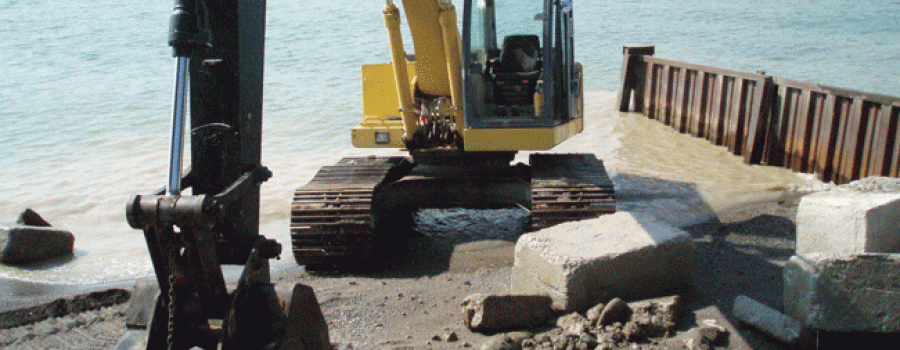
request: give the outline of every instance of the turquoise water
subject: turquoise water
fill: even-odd
[[[172,4],[167,1],[22,1],[0,0],[0,61],[3,65],[0,93],[0,223],[10,224],[23,208],[32,207],[55,225],[72,230],[77,235],[75,260],[66,264],[27,268],[0,267],[0,277],[63,283],[89,283],[115,280],[151,273],[141,232],[130,229],[124,220],[124,205],[130,196],[158,189],[164,184],[170,117],[173,63],[165,37]],[[576,57],[584,64],[587,91],[615,91],[621,68],[621,47],[627,45],[656,45],[657,56],[746,71],[764,70],[771,75],[889,95],[900,95],[900,22],[898,1],[808,1],[790,0],[750,2],[675,0],[671,1],[575,1]],[[360,120],[360,64],[389,61],[381,15],[382,1],[319,0],[309,1],[268,1],[264,109],[263,162],[276,176],[263,186],[263,224],[282,223],[288,216],[290,190],[304,183],[317,168],[344,155],[372,153],[351,149],[348,129]],[[620,137],[629,132],[610,129]]]

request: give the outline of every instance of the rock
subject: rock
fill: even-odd
[[[610,325],[616,322],[626,322],[632,316],[632,311],[622,299],[618,298],[613,298],[605,307],[598,318],[597,325],[598,327]]]
[[[52,225],[41,217],[38,213],[33,210],[29,208],[23,211],[18,218],[16,223],[20,225],[26,226],[47,227],[51,227]]]
[[[598,345],[598,341],[596,337],[586,332],[582,332],[578,337],[578,344],[579,346],[583,345],[585,348],[592,349]]]
[[[800,338],[804,327],[796,320],[748,297],[742,295],[735,298],[732,314],[739,320],[746,324],[755,328],[780,341],[790,344],[795,344]]]
[[[715,320],[707,319],[703,320],[698,328],[699,332],[703,338],[713,345],[721,345],[727,337],[729,332],[726,328],[716,323]]]
[[[626,340],[630,342],[638,342],[646,338],[646,334],[645,333],[641,326],[634,322],[627,322],[623,327],[622,332]]]
[[[590,328],[589,321],[583,316],[577,313],[573,313],[557,318],[556,325],[563,330],[563,334],[574,336],[579,336]]]
[[[74,236],[70,231],[48,227],[22,226],[24,227],[0,228],[0,262],[7,264],[24,264],[41,261],[63,256],[72,256],[74,246]]]
[[[535,232],[522,235],[516,244],[511,286],[515,293],[549,295],[553,300],[554,309],[566,312],[586,310],[597,302],[619,295],[625,295],[632,298],[646,298],[659,296],[665,293],[691,284],[693,272],[694,248],[688,233],[646,214],[621,212],[592,219],[565,223]]]
[[[532,339],[536,349],[552,349],[555,339],[562,337],[561,329],[555,328],[538,334],[536,334]],[[525,344],[523,341],[523,347]]]
[[[587,319],[591,325],[596,325],[597,321],[599,318],[602,311],[605,307],[605,304],[600,303],[587,310],[585,315]]]
[[[454,342],[458,340],[459,340],[457,333],[453,331],[448,331],[450,332],[445,333],[442,338],[444,342]]]
[[[527,329],[533,328],[544,324],[556,314],[551,308],[551,300],[548,296],[534,295],[494,295],[477,293],[469,296],[463,302],[464,324],[473,331],[484,332],[490,332]]]
[[[664,297],[644,300],[628,303],[629,308],[634,312],[631,319],[644,331],[647,337],[655,337],[664,335],[674,329],[678,317],[680,297],[676,295]]]
[[[691,329],[687,333],[685,342],[688,349],[693,350],[702,350],[713,349],[717,346],[723,344],[728,335],[728,330],[719,325],[713,320],[703,320],[699,326]]]
[[[482,350],[517,350],[521,349],[522,342],[526,339],[531,337],[533,335],[528,332],[510,332],[508,333],[499,334],[492,337],[485,343],[481,347]]]
[[[602,345],[605,344],[609,344],[614,346],[625,341],[626,337],[623,331],[622,325],[618,323],[604,327],[598,334],[598,343]]]
[[[829,255],[819,254],[799,254],[790,258],[784,268],[784,312],[797,320],[806,327],[818,330],[834,332],[866,332],[895,333],[900,332],[900,267],[900,254]]]
[[[552,349],[564,349],[569,350],[573,348],[575,341],[572,337],[562,334],[552,339]]]

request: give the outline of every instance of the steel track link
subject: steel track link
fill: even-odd
[[[390,168],[401,160],[401,157],[368,157],[366,158],[344,158],[335,165],[323,167],[307,185],[296,190],[291,207],[291,226],[292,248],[295,259],[299,265],[306,265],[308,269],[329,269],[337,266],[361,262],[371,258],[375,241],[371,210],[372,192],[377,184],[382,181]]]
[[[532,194],[531,230],[537,230],[566,222],[593,218],[616,212],[614,189],[611,181],[601,161],[591,154],[532,154],[529,161],[533,169]]]

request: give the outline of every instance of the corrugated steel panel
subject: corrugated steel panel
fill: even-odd
[[[726,146],[732,154],[742,155],[746,163],[781,166],[800,172],[816,173],[822,180],[844,183],[866,176],[900,176],[900,99],[896,97],[871,94],[773,77],[652,57],[653,47],[626,48],[619,94],[621,111],[630,111],[632,96],[636,110],[681,132],[704,138],[714,144]]]

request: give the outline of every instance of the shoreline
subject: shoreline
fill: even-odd
[[[388,267],[386,271],[369,275],[312,276],[299,268],[285,269],[273,266],[273,279],[277,290],[286,292],[294,282],[312,286],[328,323],[332,341],[341,349],[391,349],[409,346],[416,348],[463,348],[464,343],[477,347],[491,336],[468,331],[462,324],[459,303],[470,293],[508,293],[514,242],[478,241],[452,245],[450,252],[444,251],[445,246],[428,239],[414,239]],[[794,196],[781,199],[747,202],[719,211],[714,218],[681,228],[689,232],[697,248],[694,288],[683,295],[685,311],[679,320],[675,337],[702,319],[713,318],[731,331],[731,349],[787,349],[756,332],[740,326],[730,315],[731,304],[737,295],[746,295],[777,309],[781,307],[781,265],[793,252],[796,208],[803,193],[797,192]],[[46,320],[38,323],[0,331],[0,340],[15,334],[24,342],[13,344],[43,346],[57,340],[99,327],[109,339],[118,337],[124,330],[124,311],[128,304]],[[452,344],[431,339],[446,330],[456,332],[461,340]],[[59,323],[74,325],[61,333]],[[450,255],[446,257],[434,257],[435,252]],[[475,256],[483,258],[473,262]],[[42,323],[53,324],[50,328]]]

